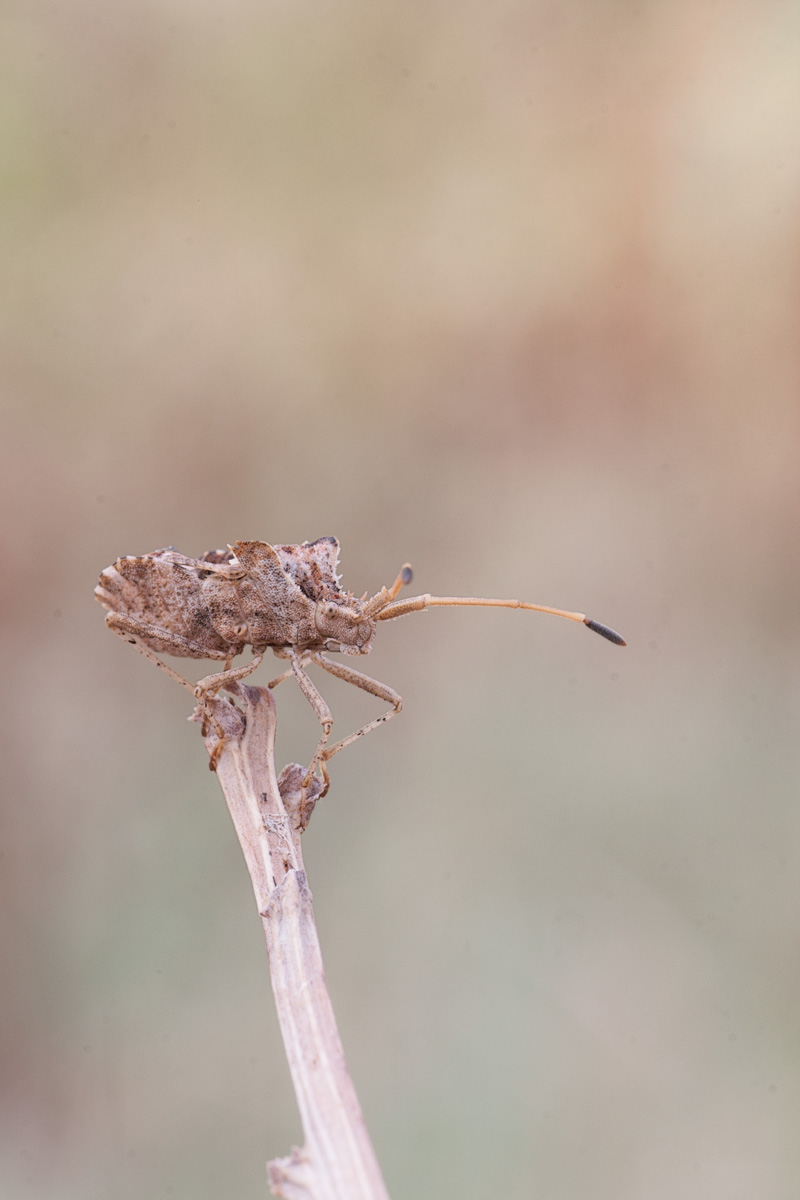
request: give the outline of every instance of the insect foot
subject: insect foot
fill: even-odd
[[[318,777],[313,777],[309,786],[305,784],[306,769],[300,764],[292,763],[284,767],[277,781],[279,792],[283,801],[293,829],[297,835],[301,834],[306,828],[318,799],[324,795],[324,781]]]
[[[245,719],[243,713],[236,705],[226,698],[205,696],[198,702],[188,720],[199,724],[209,755],[209,770],[216,771],[222,751],[229,740],[241,738],[245,730]]]
[[[192,714],[188,719],[201,725],[201,735],[205,741],[208,737],[211,729],[216,736],[216,741],[209,753],[209,770],[216,772],[220,755],[224,747],[227,734],[213,711],[209,698],[204,696],[195,707]]]

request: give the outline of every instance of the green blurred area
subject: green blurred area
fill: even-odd
[[[91,589],[107,563],[172,543],[190,556],[244,537],[280,542],[339,536],[345,585],[358,594],[388,584],[410,558],[419,592],[514,597],[580,609],[624,632],[624,652],[563,621],[508,611],[434,611],[382,627],[367,670],[403,694],[404,715],[343,754],[303,843],[332,995],[348,1057],[393,1200],[752,1200],[795,1200],[800,1112],[800,830],[796,802],[800,225],[800,8],[782,3],[427,4],[77,3],[7,7],[0,56],[4,722],[1,1195],[23,1200],[264,1197],[264,1162],[302,1139],[273,1011],[263,940],[242,860],[184,693],[106,631]],[[318,732],[310,708],[288,683],[279,691],[280,761],[309,759]],[[372,699],[325,677],[337,737],[376,713]]]

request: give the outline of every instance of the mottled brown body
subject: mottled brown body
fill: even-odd
[[[376,625],[370,616],[367,603],[341,590],[336,571],[340,546],[335,538],[323,538],[309,544],[272,546],[262,542],[239,542],[228,551],[214,550],[199,559],[189,558],[168,547],[139,557],[122,557],[102,573],[95,595],[113,613],[136,619],[155,630],[138,634],[153,651],[185,657],[223,659],[237,657],[249,643],[258,654],[270,647],[340,651],[350,654],[369,653]]]
[[[410,569],[404,568],[392,589],[383,589],[369,600],[342,591],[337,573],[339,542],[331,537],[300,545],[273,545],[245,540],[226,550],[213,550],[199,559],[188,558],[170,547],[144,555],[123,557],[102,572],[95,596],[108,609],[107,626],[130,642],[185,687],[189,687],[200,700],[246,677],[258,666],[267,648],[291,662],[291,668],[269,684],[273,687],[293,673],[323,727],[323,734],[309,769],[308,780],[319,766],[327,785],[325,761],[343,747],[400,711],[402,701],[395,691],[360,673],[322,658],[323,649],[358,656],[371,650],[378,613],[393,601],[402,583],[410,580]],[[302,667],[309,661],[393,705],[389,711],[333,747],[325,749],[333,722],[329,708]],[[224,661],[226,669],[191,685],[156,656],[166,653],[176,656]],[[251,663],[233,669],[230,663],[250,644],[256,656]]]
[[[391,587],[361,599],[341,589],[338,574],[339,542],[331,536],[299,545],[274,545],[257,541],[240,541],[227,550],[214,550],[197,559],[186,557],[171,547],[136,557],[123,557],[104,570],[94,594],[109,611],[105,623],[204,702],[206,697],[247,677],[259,664],[268,648],[292,666],[268,685],[273,687],[293,674],[314,710],[324,730],[306,777],[306,787],[319,767],[327,786],[326,760],[400,711],[403,702],[397,692],[350,667],[327,661],[321,651],[358,655],[370,653],[378,620],[391,619],[433,606],[460,605],[522,608],[552,613],[583,623],[615,643],[625,645],[620,635],[582,615],[520,601],[423,595],[397,602],[399,588],[411,581],[411,568],[406,564]],[[391,709],[333,746],[326,747],[333,721],[330,710],[303,667],[309,662],[391,704]],[[192,685],[156,656],[162,654],[223,661],[226,668]],[[231,663],[249,644],[254,649],[254,661],[233,669]]]

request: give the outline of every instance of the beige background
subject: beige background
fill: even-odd
[[[790,3],[634,2],[357,4],[13,2],[5,8],[0,67],[4,608],[3,1047],[0,1193],[18,1200],[264,1197],[264,1162],[301,1138],[273,1013],[260,927],[225,809],[182,692],[106,631],[91,588],[115,557],[173,543],[191,555],[242,537],[289,542],[337,534],[347,586],[373,591],[412,559],[419,591],[516,596],[583,609],[627,634],[626,652],[554,619],[510,612],[429,612],[381,629],[368,669],[404,694],[404,715],[334,762],[334,785],[304,842],[329,979],[350,1063],[394,1200],[793,1200],[798,1195],[800,862],[796,751],[800,226],[800,7]],[[280,691],[281,760],[308,758],[317,733],[310,709],[288,686]],[[341,733],[377,712],[371,700],[324,678]]]

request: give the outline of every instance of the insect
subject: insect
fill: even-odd
[[[109,610],[105,623],[204,703],[219,690],[245,678],[259,666],[268,648],[291,665],[267,685],[272,688],[293,675],[312,707],[323,730],[304,780],[305,787],[319,771],[326,792],[330,781],[326,764],[333,756],[401,711],[402,698],[391,688],[346,665],[324,658],[323,651],[355,656],[370,653],[378,623],[435,606],[482,606],[524,609],[548,613],[582,623],[617,645],[626,645],[619,633],[580,614],[516,600],[421,595],[398,601],[399,591],[413,579],[410,565],[404,565],[391,587],[358,598],[341,589],[338,573],[339,541],[327,536],[303,545],[273,545],[259,541],[240,541],[228,549],[211,551],[198,559],[186,557],[171,547],[136,557],[122,557],[103,571],[94,595]],[[310,662],[392,706],[387,711],[329,747],[333,721],[331,711],[304,668]],[[192,685],[157,656],[164,653],[178,657],[218,660],[225,667]],[[250,644],[255,655],[251,661],[235,667],[231,663]],[[221,740],[210,764],[213,770],[222,744]]]

